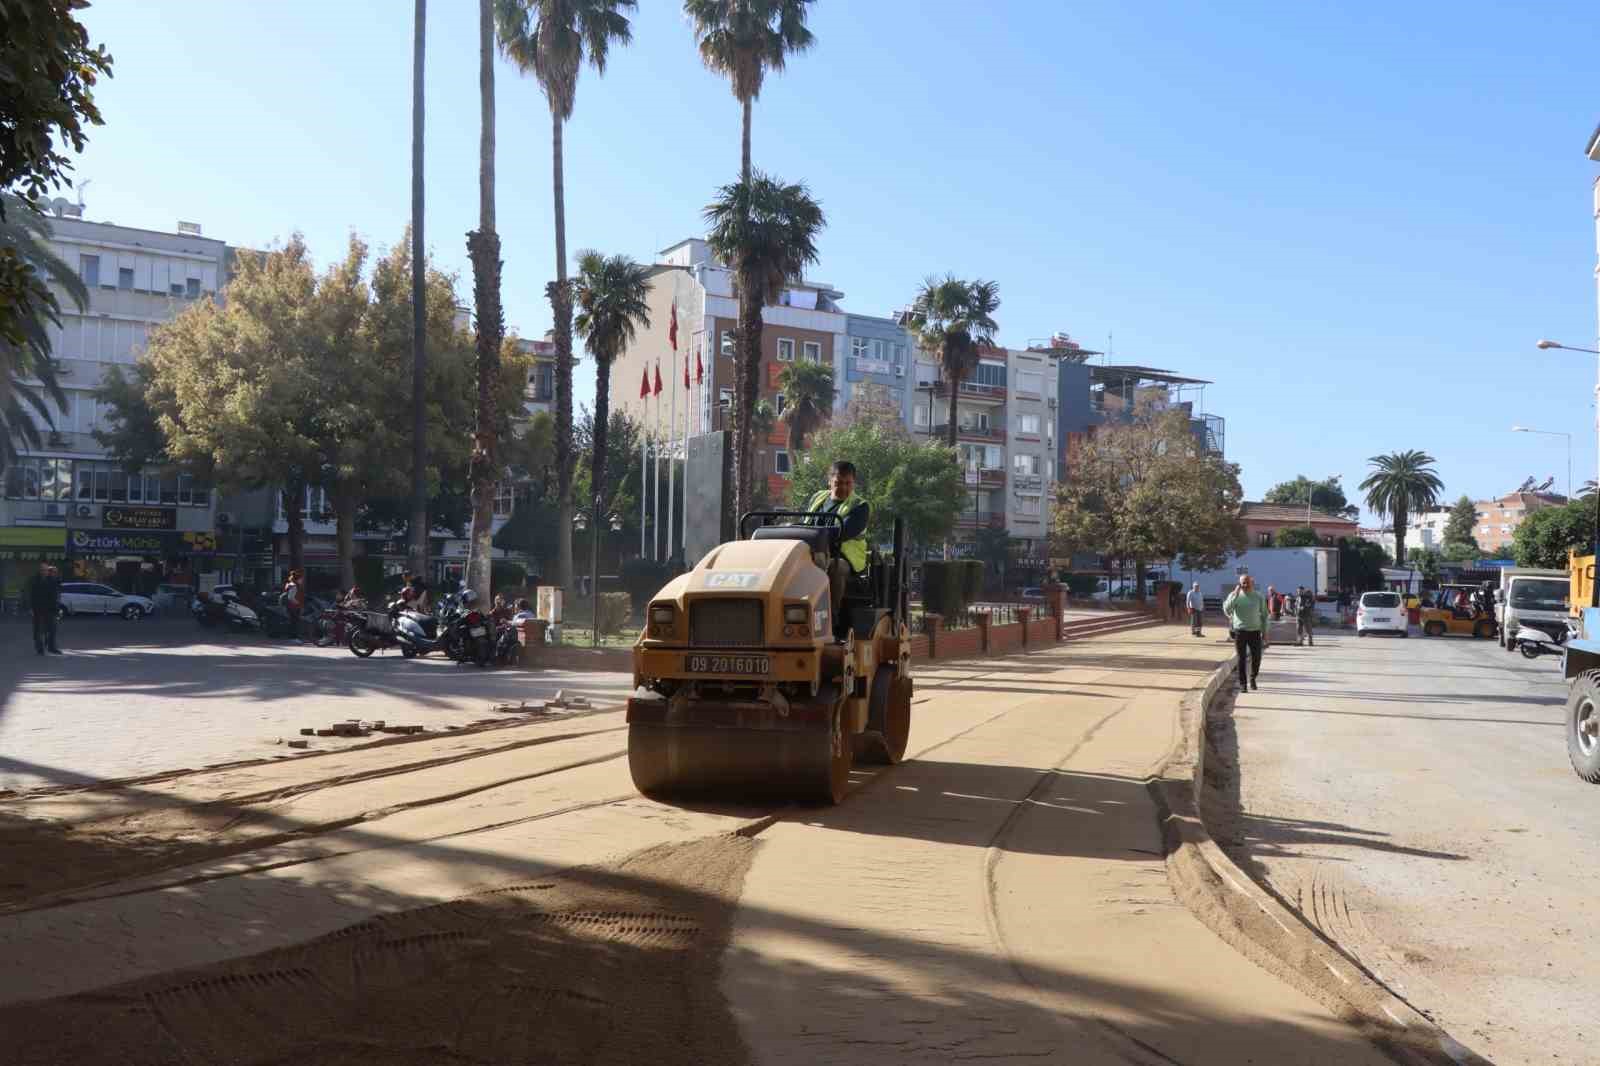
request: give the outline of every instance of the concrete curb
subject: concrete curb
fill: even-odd
[[[1326,939],[1236,865],[1213,839],[1201,813],[1205,777],[1206,719],[1219,694],[1233,682],[1233,663],[1228,661],[1182,699],[1175,748],[1146,783],[1162,814],[1169,881],[1186,907],[1233,948],[1320,1003],[1354,1027],[1394,1059],[1409,1066],[1492,1066],[1491,1061],[1468,1049],[1397,996],[1335,944]]]

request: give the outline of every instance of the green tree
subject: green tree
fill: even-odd
[[[816,433],[809,448],[792,465],[787,506],[803,509],[817,492],[827,487],[828,469],[835,460],[849,460],[857,466],[857,491],[871,506],[867,536],[872,543],[883,544],[891,537],[894,517],[905,519],[909,543],[926,546],[946,540],[970,498],[954,451],[941,443],[916,441],[901,427],[858,421],[850,425],[825,427]]]
[[[46,400],[65,412],[66,404],[51,355],[50,327],[61,327],[60,303],[48,284],[58,285],[81,311],[87,304],[87,288],[72,268],[53,253],[47,243],[51,231],[46,219],[20,198],[0,192],[0,414],[0,469],[16,461],[18,440],[35,449],[41,445],[40,421],[52,427],[56,423]],[[27,382],[38,381],[44,395]]]
[[[762,308],[775,301],[782,287],[799,280],[805,267],[818,261],[817,239],[826,222],[822,209],[802,184],[785,184],[756,171],[749,180],[721,187],[715,200],[705,209],[709,247],[731,268],[739,307],[738,351],[735,363],[735,392],[740,402],[734,407],[734,513],[746,513],[754,480],[752,453],[754,434],[739,412],[753,411],[760,385]]]
[[[1483,554],[1474,541],[1466,543],[1447,540],[1439,551],[1439,556],[1443,561],[1455,563],[1465,563],[1474,562],[1481,558]]]
[[[813,0],[684,0],[684,10],[693,25],[701,57],[707,68],[728,78],[742,111],[741,182],[747,186],[752,182],[751,141],[752,102],[758,98],[767,71],[783,71],[788,56],[805,51],[814,44],[814,36],[806,26],[807,7]]]
[[[478,162],[479,190],[478,228],[467,235],[467,246],[473,272],[477,367],[477,399],[472,452],[469,469],[472,487],[473,519],[466,582],[484,604],[492,599],[491,577],[493,504],[501,472],[497,457],[498,434],[495,384],[499,377],[499,356],[505,328],[501,298],[501,246],[496,227],[495,112],[494,67],[495,31],[493,14],[494,0],[478,0],[480,133]]]
[[[977,366],[981,350],[992,343],[998,327],[993,317],[1000,304],[997,282],[980,280],[970,282],[948,275],[943,278],[929,276],[915,297],[906,324],[915,338],[919,348],[936,356],[941,367],[949,397],[946,443],[955,448],[958,433],[959,385]]]
[[[1412,551],[1409,556],[1408,566],[1421,573],[1425,581],[1438,582],[1440,575],[1440,566],[1441,562],[1447,561],[1443,553],[1438,549],[1426,548],[1419,548]]]
[[[1359,508],[1349,502],[1337,476],[1316,482],[1302,475],[1290,481],[1282,482],[1270,488],[1263,498],[1265,502],[1283,505],[1306,505],[1308,491],[1314,509],[1351,518],[1358,517]]]
[[[1447,546],[1453,544],[1470,546],[1475,551],[1478,546],[1474,534],[1474,529],[1477,522],[1477,509],[1470,497],[1462,495],[1452,508],[1443,533],[1444,542]]]
[[[575,325],[596,365],[596,406],[592,422],[591,485],[604,485],[607,456],[606,438],[609,421],[609,392],[611,367],[616,357],[634,340],[638,328],[650,326],[649,294],[651,269],[623,255],[608,257],[590,249],[580,253],[575,287],[578,309]]]
[[[1392,564],[1392,559],[1382,545],[1357,537],[1339,538],[1340,579],[1342,584],[1356,591],[1367,591],[1381,588],[1383,584],[1381,569]]]
[[[833,367],[827,364],[805,360],[788,365],[780,374],[779,385],[786,406],[785,418],[788,428],[788,447],[792,455],[805,449],[806,440],[831,416],[835,392]]]
[[[15,190],[20,198],[32,203],[68,181],[72,165],[65,149],[81,154],[86,144],[85,127],[104,123],[92,94],[100,76],[110,76],[113,59],[103,46],[91,46],[87,30],[76,18],[76,11],[88,6],[80,0],[9,0],[0,9],[0,161],[0,190]],[[14,208],[9,203],[0,208],[0,219]]]
[[[576,458],[573,425],[573,309],[567,262],[564,179],[564,127],[574,112],[577,83],[585,61],[603,76],[612,44],[625,45],[631,40],[631,25],[626,13],[636,9],[636,0],[494,0],[503,50],[525,75],[530,72],[536,77],[548,103],[552,127],[553,212],[557,279],[546,288],[553,312],[553,338],[556,349],[556,458],[561,528],[573,526],[573,483]],[[571,587],[574,570],[571,544],[568,540],[560,549],[556,581],[563,587]]]
[[[1585,555],[1592,551],[1595,540],[1595,518],[1593,504],[1580,499],[1561,506],[1542,508],[1526,516],[1516,529],[1512,541],[1516,562],[1519,566],[1558,569],[1567,569],[1571,550]]]
[[[1140,403],[1131,422],[1102,427],[1073,457],[1068,478],[1058,487],[1054,532],[1056,544],[1061,554],[1092,551],[1135,566],[1136,585],[1143,597],[1145,565],[1155,559],[1182,559],[1186,568],[1202,570],[1219,567],[1230,552],[1243,551],[1247,543],[1243,524],[1238,517],[1243,500],[1237,466],[1200,447],[1182,410],[1162,410]]]
[[[1297,527],[1285,527],[1276,531],[1273,538],[1274,546],[1281,548],[1310,547],[1319,545],[1322,541],[1311,526],[1299,526]]]
[[[1359,489],[1366,493],[1366,503],[1372,511],[1392,518],[1396,539],[1395,559],[1398,565],[1405,565],[1405,530],[1409,515],[1434,507],[1444,485],[1433,469],[1434,458],[1423,451],[1409,450],[1372,457],[1368,460],[1374,470],[1360,484]]]
[[[987,572],[1003,583],[1008,568],[1015,558],[1017,543],[1008,530],[989,527],[979,527],[974,535],[973,557],[983,562]]]

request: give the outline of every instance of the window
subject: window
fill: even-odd
[[[1043,381],[1041,373],[1036,371],[1017,372],[1015,379],[1015,387],[1018,392],[1033,395],[1042,395]]]
[[[172,473],[168,472],[161,477],[159,503],[176,506],[178,493],[178,480]]]
[[[121,290],[130,290],[133,288],[134,276],[134,272],[132,268],[119,268],[118,273],[118,282],[117,287]]]
[[[913,418],[915,425],[920,428],[926,428],[929,424],[929,409],[921,406],[915,406]]]
[[[178,501],[180,505],[190,505],[192,502],[192,478],[188,475],[180,475],[178,480],[179,484],[178,491]]]
[[[501,482],[497,484],[493,505],[493,515],[502,517],[511,515],[514,508],[514,486],[508,482]]]
[[[181,297],[185,294],[185,290],[182,284],[175,283],[170,286],[170,294],[173,296],[177,296]]]
[[[792,362],[794,359],[794,340],[791,338],[779,338],[777,341],[777,360],[781,362]]]
[[[893,363],[897,366],[901,366],[905,365],[906,346],[902,344],[895,344],[892,349],[893,353]]]
[[[1015,509],[1016,513],[1023,516],[1040,516],[1042,512],[1042,496],[1034,495],[1018,496]]]
[[[129,475],[127,482],[127,502],[138,503],[143,501],[143,490],[144,478],[142,474]]]
[[[721,331],[720,346],[720,355],[731,358],[734,354],[734,340],[732,331],[726,330]]]
[[[775,466],[775,472],[781,475],[785,475],[789,474],[791,469],[789,453],[785,450],[779,449],[774,452]]]
[[[775,398],[775,412],[778,417],[782,417],[787,407],[787,398],[783,393],[778,393]]]
[[[1045,476],[1051,481],[1055,480],[1054,459],[1046,459],[1045,464]]]
[[[189,278],[186,280],[185,295],[190,298],[197,298],[200,294],[200,279],[196,278]]]
[[[1037,475],[1040,471],[1040,456],[1032,454],[1018,454],[1013,456],[1013,465],[1016,473],[1026,475]]]
[[[719,406],[726,409],[731,408],[733,404],[734,392],[733,388],[721,388],[719,391]]]
[[[852,356],[857,359],[861,359],[868,358],[869,345],[869,341],[863,338],[852,338]]]
[[[1040,428],[1040,417],[1036,414],[1019,414],[1017,420],[1017,433],[1038,435]]]
[[[1261,547],[1270,547],[1272,543],[1272,538],[1270,533],[1262,532],[1257,534],[1257,544]]]
[[[100,280],[100,260],[98,256],[81,254],[79,266],[81,278],[86,286],[90,288],[98,287]]]
[[[820,342],[812,342],[808,341],[803,343],[802,348],[802,357],[805,361],[814,362],[821,362],[821,346]]]
[[[873,340],[871,343],[871,358],[878,361],[885,361],[887,358],[887,343],[882,340]]]
[[[1002,364],[980,362],[970,379],[975,383],[1003,388],[1006,384],[1006,367]]]

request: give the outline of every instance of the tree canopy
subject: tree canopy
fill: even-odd
[[[1350,503],[1336,476],[1315,482],[1301,474],[1292,480],[1275,484],[1263,497],[1264,502],[1285,505],[1305,505],[1309,490],[1312,508],[1329,513],[1354,518],[1359,514],[1359,507]]]
[[[1470,546],[1475,552],[1478,546],[1474,533],[1477,520],[1477,509],[1470,497],[1462,495],[1452,508],[1443,533],[1444,544]]]
[[[1361,482],[1359,488],[1366,493],[1367,506],[1376,513],[1388,516],[1392,519],[1396,540],[1396,560],[1403,565],[1405,558],[1405,535],[1408,516],[1435,506],[1444,485],[1433,469],[1434,457],[1422,451],[1410,450],[1371,457],[1372,472]]]
[[[1275,532],[1273,539],[1274,546],[1282,548],[1295,547],[1307,547],[1316,546],[1321,543],[1320,539],[1313,528],[1308,526],[1283,527]]]
[[[20,198],[0,192],[0,414],[0,468],[15,461],[17,440],[36,448],[41,444],[41,425],[55,425],[49,401],[64,412],[66,399],[58,383],[49,337],[50,327],[61,327],[61,305],[48,283],[61,287],[80,310],[87,304],[87,289],[75,271],[48,247],[49,222]],[[42,385],[42,393],[29,384],[30,379]]]
[[[1058,487],[1054,534],[1061,554],[1091,551],[1142,568],[1148,561],[1180,557],[1187,568],[1205,570],[1221,566],[1229,553],[1244,550],[1247,538],[1239,515],[1242,498],[1237,466],[1198,446],[1186,415],[1180,410],[1159,411],[1141,404],[1130,423],[1105,425],[1079,448],[1070,461],[1069,477]]]
[[[891,536],[894,517],[905,519],[909,543],[924,545],[938,544],[949,535],[958,516],[971,502],[955,452],[946,445],[916,441],[900,427],[858,421],[848,426],[826,426],[814,435],[810,449],[796,457],[792,466],[788,506],[803,508],[815,493],[827,487],[827,470],[835,460],[850,460],[857,468],[856,490],[871,506],[867,537],[875,543],[885,543]]]
[[[1593,551],[1595,532],[1595,517],[1593,504],[1580,499],[1561,506],[1542,508],[1526,516],[1516,529],[1512,540],[1516,563],[1520,566],[1559,569],[1565,569],[1568,565],[1570,551],[1588,554]]]

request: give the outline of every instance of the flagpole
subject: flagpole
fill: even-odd
[[[640,533],[640,559],[646,558],[646,537],[648,521],[647,502],[648,438],[646,434],[641,431],[640,435],[641,453],[641,465],[640,472],[641,476],[640,493],[641,516]]]
[[[655,433],[655,446],[654,483],[655,497],[654,520],[654,559],[659,562],[661,558],[661,502],[660,463],[662,446],[661,439],[661,425],[662,405],[658,390],[654,393],[657,409]],[[655,376],[659,384],[659,357]]]
[[[674,344],[672,358],[673,387],[672,391],[671,424],[668,431],[671,442],[668,457],[668,482],[667,505],[667,546],[666,559],[670,561],[673,557],[676,534],[675,506],[677,445],[677,401],[678,383],[677,350]]]

